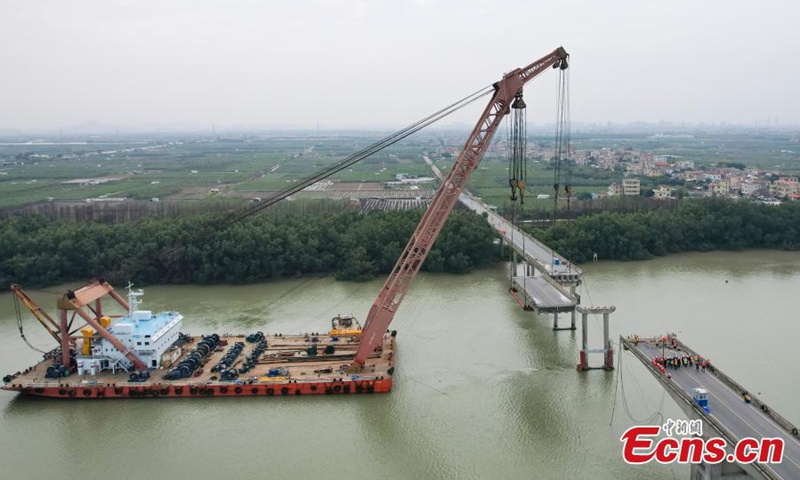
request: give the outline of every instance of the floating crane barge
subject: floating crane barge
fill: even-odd
[[[2,389],[34,395],[63,398],[100,398],[295,395],[361,393],[383,393],[391,391],[396,331],[386,333],[380,346],[369,359],[360,373],[347,373],[358,347],[357,337],[362,332],[357,321],[351,316],[334,318],[328,332],[291,335],[255,333],[248,335],[213,334],[193,337],[178,333],[183,317],[176,312],[152,312],[138,309],[140,292],[129,291],[127,303],[104,281],[93,281],[58,300],[61,318],[80,316],[88,322],[77,337],[66,336],[67,354],[60,347],[46,354],[43,361],[23,371],[5,377]],[[47,325],[54,327],[56,323],[19,288],[15,286],[15,294]],[[108,295],[128,311],[128,315],[104,316],[100,294]],[[61,340],[62,329],[47,328]],[[117,349],[108,338],[114,338],[123,348]]]
[[[387,330],[467,182],[481,160],[504,117],[513,111],[515,124],[524,125],[523,86],[548,69],[567,70],[569,54],[561,47],[530,64],[505,74],[501,80],[389,136],[258,203],[229,216],[209,230],[220,229],[255,214],[281,200],[360,161],[482,97],[492,95],[452,168],[442,181],[426,211],[369,310],[363,329],[353,317],[335,317],[327,334],[268,335],[258,332],[246,336],[210,335],[191,337],[180,333],[183,317],[177,312],[154,313],[138,309],[140,292],[129,290],[127,302],[105,280],[95,280],[74,291],[69,291],[58,300],[59,320],[55,321],[18,286],[12,287],[16,301],[24,304],[60,346],[44,355],[44,361],[24,371],[4,376],[2,389],[58,398],[97,398],[286,395],[390,392],[394,370],[396,332]],[[108,296],[128,313],[114,318],[103,314],[103,298]],[[525,178],[510,177],[512,201],[525,193]],[[519,161],[525,157],[525,147],[517,151]],[[83,326],[72,329],[75,318]],[[518,143],[524,146],[524,134]]]

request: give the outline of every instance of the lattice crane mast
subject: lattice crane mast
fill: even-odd
[[[485,153],[504,116],[509,113],[511,104],[521,91],[524,85],[550,67],[565,70],[568,66],[568,55],[562,46],[551,53],[523,68],[518,68],[504,75],[502,79],[493,85],[494,92],[453,167],[438,189],[430,205],[379,293],[368,314],[362,333],[362,337],[352,369],[358,371],[378,345],[440,232],[467,181]]]

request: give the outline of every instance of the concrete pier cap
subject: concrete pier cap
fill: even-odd
[[[577,306],[578,312],[582,314],[595,314],[612,313],[616,310],[616,306],[610,305],[612,306],[597,306],[589,307]]]

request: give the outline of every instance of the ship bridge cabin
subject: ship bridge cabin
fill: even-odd
[[[180,351],[169,353],[165,354],[175,342],[179,340],[183,316],[177,312],[161,312],[154,314],[148,310],[139,310],[141,291],[129,291],[128,300],[130,308],[128,314],[114,321],[107,326],[107,330],[129,350],[131,351],[150,368],[165,366],[180,355]],[[87,373],[91,374],[110,369],[115,372],[119,369],[130,370],[133,363],[107,340],[96,335],[85,335],[84,335],[82,348],[77,351],[84,353],[76,357],[79,374]],[[85,342],[89,342],[88,349]]]

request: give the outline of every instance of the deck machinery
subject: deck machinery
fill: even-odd
[[[138,309],[140,292],[130,290],[127,302],[105,280],[95,280],[74,291],[69,291],[58,300],[59,322],[54,321],[18,286],[13,289],[17,299],[23,303],[59,344],[58,348],[45,354],[45,359],[33,367],[3,378],[3,389],[44,396],[90,398],[182,396],[283,395],[387,392],[391,390],[395,356],[395,332],[387,330],[390,324],[467,182],[483,157],[504,117],[521,104],[523,86],[549,68],[567,70],[569,54],[561,47],[525,67],[514,69],[490,87],[491,96],[455,163],[437,190],[432,201],[370,309],[362,329],[352,315],[333,318],[332,328],[327,334],[265,335],[260,332],[246,336],[210,335],[196,338],[181,334],[182,316],[176,312],[154,313]],[[253,214],[413,133],[466,104],[463,100],[426,118],[309,178],[303,180],[259,204],[239,212],[220,224],[219,229]],[[114,317],[103,315],[103,296],[108,296],[126,311],[126,315]],[[72,326],[77,315],[85,324],[78,336]]]

